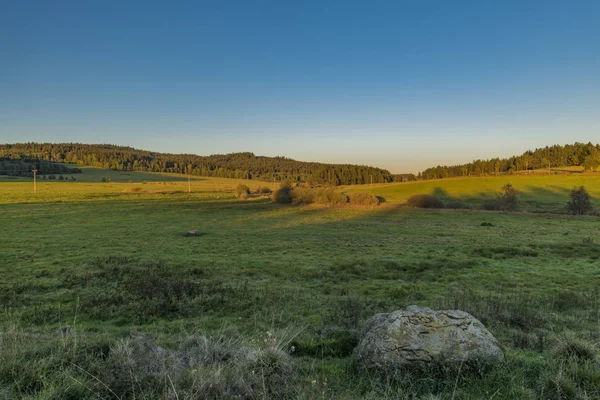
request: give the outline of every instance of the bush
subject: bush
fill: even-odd
[[[491,211],[495,211],[500,209],[499,201],[497,200],[485,200],[483,204],[483,209],[486,210]]]
[[[317,190],[315,202],[319,204],[346,204],[348,201],[348,197],[342,193],[336,192],[332,189],[327,188],[325,189],[321,189]]]
[[[292,202],[294,204],[323,204],[327,205],[336,204],[346,204],[348,201],[348,197],[342,193],[336,192],[330,188],[320,188],[316,189],[312,188],[302,188],[298,187],[291,190]]]
[[[282,186],[281,188],[274,192],[272,198],[276,203],[283,204],[290,204],[292,201],[292,188],[288,186]]]
[[[271,194],[272,192],[272,190],[271,189],[267,187],[263,187],[259,186],[256,191],[256,194]]]
[[[248,197],[251,192],[250,188],[246,185],[240,183],[236,188],[236,194],[237,198],[241,199],[245,199],[248,198]]]
[[[310,204],[315,203],[317,195],[316,191],[314,189],[306,188],[296,188],[291,191],[292,199],[292,203],[297,204]]]
[[[503,186],[501,194],[495,199],[491,200],[486,200],[483,205],[483,210],[496,211],[518,211],[518,201],[516,191],[510,183]]]
[[[471,207],[467,204],[463,202],[456,200],[445,201],[445,208],[450,209],[470,209]]]
[[[312,204],[335,205],[340,205],[347,204],[350,200],[350,203],[360,205],[375,205],[379,204],[381,200],[376,196],[365,193],[356,193],[351,195],[351,199],[344,194],[336,191],[332,188],[310,188],[298,187],[292,188],[288,186],[284,186],[276,191],[273,196],[273,200],[278,203],[285,204],[293,203],[294,204]]]
[[[372,206],[380,204],[380,199],[376,196],[371,194],[365,193],[352,193],[348,195],[348,203],[355,205],[359,205]]]
[[[512,185],[512,184],[508,183],[502,187],[502,193],[498,199],[497,204],[497,209],[505,211],[514,211],[518,210],[518,201],[516,191]]]
[[[424,194],[417,194],[412,196],[407,200],[407,204],[412,207],[419,208],[443,208],[444,206],[443,202],[435,196]]]
[[[591,198],[585,187],[582,186],[578,188],[575,188],[571,191],[570,196],[571,200],[569,201],[567,206],[569,211],[574,214],[579,215],[587,214],[593,210],[593,207],[591,203]]]

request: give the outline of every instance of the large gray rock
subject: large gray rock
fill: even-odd
[[[416,306],[410,306],[406,309],[383,314],[377,314],[368,320],[362,333],[360,342],[354,351],[355,357],[362,366],[370,369],[391,370],[398,368],[408,368],[430,363],[495,362],[504,360],[504,355],[496,338],[486,329],[482,323],[466,312],[455,310],[434,311],[428,308],[420,308]]]

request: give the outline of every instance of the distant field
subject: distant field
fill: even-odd
[[[489,177],[455,178],[439,180],[384,184],[343,186],[336,188],[344,193],[361,192],[371,193],[383,197],[388,205],[403,204],[412,194],[431,194],[447,201],[460,201],[474,208],[481,208],[484,201],[496,197],[503,185],[510,183],[517,189],[522,211],[563,211],[570,192],[574,187],[585,186],[591,195],[596,206],[600,207],[600,174],[580,174],[550,175],[532,174]],[[34,197],[32,179],[0,179],[0,203],[20,202],[85,201],[100,200],[109,198],[122,199],[136,199],[142,196],[149,198],[159,198],[166,192],[188,194],[188,176],[177,174],[137,172],[126,173],[95,168],[84,168],[84,173],[72,175],[80,181],[38,180],[38,193]],[[253,180],[205,177],[191,177],[191,195],[198,197],[232,197],[236,186],[241,182],[254,190],[260,186],[276,189],[279,184]],[[111,183],[101,182],[102,177],[111,179]]]
[[[175,177],[171,180],[160,181],[161,174],[144,174],[140,177],[153,176],[153,180],[145,179],[136,183],[130,183],[111,179],[111,183],[102,183],[93,179],[89,182],[85,181],[76,181],[40,180],[37,184],[37,194],[33,193],[33,180],[0,182],[0,204],[5,203],[83,201],[100,201],[112,199],[126,200],[153,199],[161,199],[167,194],[198,198],[233,198],[235,188],[239,183],[243,183],[254,189],[260,186],[274,187],[267,182],[223,178],[197,177],[193,178],[189,186],[187,179]],[[100,175],[106,170],[94,171],[95,176],[108,176],[109,174]],[[191,188],[191,195],[187,192]]]
[[[85,166],[74,164],[66,164],[70,167],[83,169],[81,174],[73,174],[73,176],[81,181],[90,182],[100,182],[104,178],[109,179],[113,182],[131,182],[135,183],[146,182],[180,182],[188,180],[188,176],[180,174],[170,173],[154,173],[146,172],[124,171],[117,171]],[[191,176],[192,180],[200,179],[200,177]]]
[[[71,181],[73,179],[82,182],[102,182],[103,178],[112,182],[123,183],[162,182],[188,182],[188,175],[172,173],[157,173],[129,171],[118,171],[67,163],[65,165],[71,168],[80,168],[84,172],[76,174],[63,174],[64,179]],[[0,184],[4,181],[32,181],[32,178],[25,178],[4,176],[0,176]],[[38,177],[39,181],[43,182],[48,179],[42,175]],[[191,180],[196,180],[203,179],[202,177],[190,176]],[[56,173],[55,177],[57,178],[61,175]]]
[[[431,194],[445,200],[458,200],[474,207],[480,207],[484,200],[493,198],[499,193],[502,186],[510,182],[517,189],[523,210],[556,211],[561,210],[569,199],[569,193],[574,187],[585,186],[588,191],[593,198],[596,205],[600,207],[600,174],[571,174],[569,175],[518,175],[491,177],[454,178],[441,180],[423,181],[387,184],[363,185],[346,186],[339,189],[346,193],[357,192],[366,192],[381,196],[388,202],[392,204],[402,204],[413,194]]]

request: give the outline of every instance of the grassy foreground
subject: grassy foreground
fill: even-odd
[[[595,399],[600,397],[600,371],[597,345],[600,341],[600,225],[597,217],[454,210],[409,210],[392,205],[402,202],[412,184],[373,187],[373,192],[385,196],[388,204],[374,208],[280,206],[263,199],[237,202],[231,193],[237,180],[196,180],[192,195],[185,192],[187,181],[161,193],[151,192],[170,185],[154,184],[51,182],[33,198],[28,182],[0,183],[0,244],[0,300],[4,307],[0,322],[0,398],[63,399],[323,398],[458,399]],[[403,373],[393,377],[377,376],[358,369],[351,356],[357,332],[371,315],[412,305],[466,310],[481,320],[506,348],[506,362],[491,369],[446,369]],[[531,190],[532,200],[554,207],[562,197]],[[432,186],[443,184],[451,197],[465,188],[450,180],[420,183]],[[489,185],[483,178],[480,187],[496,191],[502,178],[490,178]],[[130,185],[150,188],[139,194],[126,190]],[[188,230],[199,230],[201,236],[185,237]],[[596,199],[598,188],[586,184]],[[515,186],[528,184],[511,179]],[[569,180],[565,188],[579,184]]]

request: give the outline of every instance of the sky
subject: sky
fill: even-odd
[[[209,154],[250,151],[258,155],[281,155],[301,160],[375,165],[395,173],[420,171],[430,166],[468,162],[474,159],[514,155],[544,145],[600,141],[600,1],[421,0],[371,1],[161,1],[6,1],[2,2],[0,17],[0,142],[59,142],[110,143],[163,152]]]

